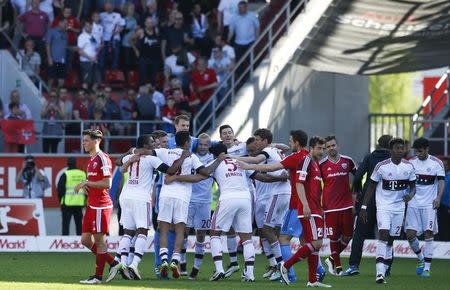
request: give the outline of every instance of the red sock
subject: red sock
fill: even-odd
[[[106,253],[106,262],[110,265],[112,265],[114,262],[114,258],[108,253]]]
[[[97,253],[97,248],[95,244],[93,244],[93,245],[90,250],[91,250],[91,251],[95,256]]]
[[[103,273],[106,262],[106,256],[109,254],[105,253],[99,253],[97,254],[96,255],[96,268],[95,275],[101,277],[103,276]]]
[[[316,277],[317,272],[318,262],[318,251],[313,251],[309,257],[308,255],[308,268],[309,282],[314,283],[317,281],[317,275]]]
[[[343,253],[341,252],[344,251],[348,245],[349,244],[341,240],[340,243],[340,249],[339,253]]]
[[[314,249],[312,245],[309,243],[308,243],[303,246],[293,255],[291,257],[287,262],[286,260],[285,266],[286,268],[290,268],[292,266],[296,263],[304,259],[309,256]]]
[[[330,240],[330,245],[331,257],[333,258],[335,267],[340,266],[341,266],[340,256],[341,248],[340,241],[332,240]]]

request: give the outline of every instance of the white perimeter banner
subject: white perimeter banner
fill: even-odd
[[[0,236],[0,252],[89,252],[81,243],[79,236]],[[408,242],[403,240],[394,241],[394,253],[395,257],[415,258],[416,256],[409,246]],[[434,242],[434,249],[433,258],[442,259],[450,259],[450,242]],[[368,257],[375,257],[377,240],[365,240],[363,251],[363,256]],[[116,236],[107,238],[108,252],[117,252],[120,237]],[[326,238],[320,252],[322,256],[327,256],[330,254],[329,245],[329,240]],[[194,252],[195,246],[195,236],[189,236],[187,252]],[[253,242],[257,253],[262,253],[259,237],[253,237]],[[154,241],[152,235],[148,239],[148,246],[146,252],[154,252]],[[298,239],[291,240],[291,248],[294,253],[300,246]],[[351,244],[343,251],[342,256],[350,256]],[[207,235],[205,247],[206,252],[210,252],[210,247],[209,238]],[[222,238],[223,249],[227,249],[225,235]],[[421,242],[420,244],[422,248],[425,244]]]

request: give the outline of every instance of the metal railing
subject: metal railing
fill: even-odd
[[[445,156],[448,156],[449,150],[449,131],[450,120],[421,120],[411,120],[411,145],[414,141],[416,136],[415,132],[415,128],[433,127],[439,131],[435,133],[437,133],[438,137],[431,136],[427,138],[431,144],[434,142],[443,142],[437,146],[438,147],[442,146],[442,151],[437,153],[441,153]],[[442,154],[437,154],[440,155]]]
[[[15,52],[14,59],[16,59],[16,55],[19,55],[20,57],[18,61],[19,68],[22,70],[24,69],[24,64],[22,61],[25,57],[16,46],[13,41],[5,31],[1,30],[0,31],[1,35],[7,40],[12,50]],[[37,83],[38,83],[37,87],[41,96],[42,96],[42,92],[44,88],[47,91],[49,91],[47,84],[43,81],[39,75],[35,73],[34,69],[33,72],[33,77],[36,78]]]
[[[33,123],[36,131],[36,144],[25,146],[26,153],[31,152],[30,148],[46,141],[43,139],[60,139],[60,149],[57,153],[66,153],[83,152],[82,139],[82,134],[83,130],[91,128],[105,128],[108,130],[102,130],[104,134],[103,144],[105,152],[112,153],[119,153],[126,152],[129,148],[124,148],[118,152],[112,148],[115,142],[120,147],[122,144],[127,143],[133,144],[141,134],[148,134],[159,128],[164,124],[170,124],[163,121],[130,121],[116,120],[112,121],[100,120],[40,120]],[[62,133],[53,135],[43,133],[47,124],[54,126],[61,125],[55,129]],[[42,152],[42,150],[35,150],[38,152]],[[70,149],[65,147],[70,145]]]
[[[377,139],[381,136],[386,134],[402,138],[407,140],[411,140],[413,134],[414,136],[414,131],[411,131],[413,118],[413,114],[393,114],[376,113],[372,114],[369,114],[369,141],[370,151],[373,151],[376,147],[377,143]]]
[[[245,78],[249,75],[251,80],[253,77],[253,73],[256,67],[262,59],[269,55],[270,58],[275,43],[283,34],[289,32],[290,24],[297,15],[301,8],[306,6],[307,0],[300,0],[294,7],[290,7],[293,1],[286,1],[286,4],[274,16],[265,29],[261,32],[259,36],[249,49],[236,63],[233,69],[224,80],[223,79],[212,95],[197,112],[193,120],[193,132],[196,136],[210,127],[215,128],[217,124],[216,120],[220,111],[229,103],[233,103],[235,99],[237,90],[239,85],[244,82]]]

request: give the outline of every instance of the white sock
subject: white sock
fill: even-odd
[[[127,261],[129,254],[132,237],[129,235],[125,235],[124,234],[119,242],[118,249],[118,253],[120,253],[120,261],[123,265],[127,265]]]
[[[172,262],[176,262],[174,263],[179,264],[181,259],[181,254],[176,252],[174,252],[172,256]]]
[[[272,244],[271,245],[271,249],[274,256],[274,258],[276,261],[276,263],[281,263],[279,262],[283,261],[281,251],[280,243],[277,241]]]
[[[247,278],[251,278],[254,279],[254,271],[255,253],[255,249],[252,240],[247,240],[242,243],[243,247],[243,252],[245,263],[245,274]]]
[[[139,234],[136,240],[135,247],[135,253],[132,264],[137,267],[142,259],[145,249],[147,245],[147,236],[142,234]]]
[[[196,269],[200,269],[204,255],[205,250],[204,247],[205,244],[204,243],[196,242],[195,247],[195,253],[194,266]]]
[[[418,258],[418,259],[423,260],[424,258],[424,256],[420,248],[419,240],[415,236],[414,240],[410,241],[408,241],[412,250],[415,252]]]
[[[222,260],[222,245],[221,241],[220,236],[211,236],[210,240],[211,248],[211,252],[213,259],[216,271],[217,272],[224,272]]]
[[[430,271],[433,254],[433,244],[434,238],[429,238],[431,239],[425,239],[424,255],[425,263],[424,270],[426,271]]]
[[[237,265],[237,249],[238,245],[237,243],[236,236],[232,237],[227,237],[227,246],[230,259],[230,264],[235,265]]]
[[[376,255],[376,269],[377,275],[382,274],[384,277],[386,269],[385,266],[385,260],[386,254],[387,242],[385,241],[378,240],[377,244]]]
[[[160,248],[159,254],[161,259],[161,262],[167,261],[168,259],[168,249],[166,248]]]
[[[135,235],[132,239],[131,241],[129,253],[126,265],[129,266],[132,262],[134,258],[135,244],[137,237],[137,235]]]
[[[269,263],[271,267],[276,266],[277,263],[276,262],[274,255],[273,255],[271,246],[268,240],[266,239],[262,239],[262,244],[264,252],[264,253],[266,257],[269,261]]]

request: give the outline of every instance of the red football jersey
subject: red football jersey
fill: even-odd
[[[320,162],[320,168],[324,183],[322,205],[325,212],[343,210],[352,208],[352,193],[350,189],[349,174],[357,169],[353,160],[347,156],[341,155],[339,159],[336,163],[332,161],[327,157]]]
[[[193,71],[192,74],[192,79],[191,81],[194,88],[196,89],[200,87],[206,86],[217,82],[217,77],[214,71],[214,70],[207,68],[202,74],[198,71]],[[210,98],[214,91],[214,89],[210,89],[200,92],[198,92],[198,97],[201,101],[202,102],[206,102]]]
[[[289,209],[298,209],[299,199],[296,188],[297,178],[297,171],[299,162],[306,156],[308,155],[308,151],[306,150],[301,150],[301,151],[293,153],[290,155],[284,158],[281,162],[285,169],[289,171],[291,188],[291,195],[290,200]]]
[[[312,215],[322,217],[323,213],[320,201],[321,201],[321,197],[322,191],[321,187],[322,179],[320,170],[319,165],[316,161],[312,160],[311,156],[307,155],[302,158],[298,164],[297,179],[296,183],[300,183],[304,185],[306,198]],[[303,205],[299,199],[298,208],[298,215],[303,217]]]
[[[99,151],[95,156],[91,158],[89,162],[87,167],[87,171],[88,181],[100,181],[106,177],[112,177],[112,163],[109,157],[105,152]],[[88,187],[88,205],[95,208],[105,208],[113,206],[112,201],[110,197],[108,189],[100,189],[96,188]]]

